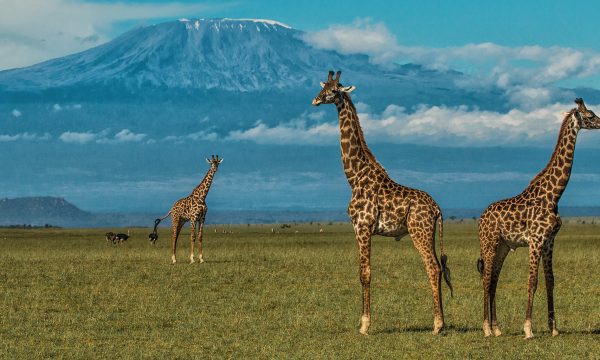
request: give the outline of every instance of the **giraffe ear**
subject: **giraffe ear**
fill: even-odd
[[[207,163],[211,164],[211,161],[207,158],[205,158]]]
[[[324,82],[320,82],[320,85],[323,89],[325,87],[326,83]]]
[[[221,159],[220,158],[218,162],[219,164],[223,162],[223,158],[222,158]]]
[[[355,90],[357,88],[354,86],[346,86],[348,87],[343,87],[340,89],[342,92],[349,93]]]

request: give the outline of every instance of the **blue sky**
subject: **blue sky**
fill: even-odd
[[[370,2],[351,0],[333,2],[313,1],[156,1],[0,0],[0,70],[25,66],[81,51],[102,44],[135,27],[183,18],[256,18],[277,20],[305,32],[305,41],[315,47],[346,53],[368,53],[372,62],[380,64],[414,62],[436,70],[457,69],[470,75],[461,87],[471,90],[497,88],[508,101],[510,110],[501,112],[462,106],[451,107],[424,105],[415,109],[406,109],[399,103],[391,103],[384,109],[376,109],[360,101],[361,88],[355,92],[359,114],[368,141],[375,149],[382,144],[416,144],[437,147],[460,147],[476,153],[483,147],[496,147],[498,153],[521,146],[544,148],[541,156],[513,174],[513,159],[505,159],[505,177],[487,174],[475,166],[470,175],[457,170],[448,169],[439,188],[440,193],[472,178],[482,183],[480,189],[503,188],[502,196],[513,196],[545,164],[555,143],[563,112],[573,107],[574,92],[563,92],[559,87],[600,87],[600,48],[594,15],[600,12],[600,2],[532,1],[384,1]],[[250,119],[249,125],[221,137],[211,133],[167,134],[160,138],[147,134],[144,128],[84,129],[48,134],[27,127],[27,132],[10,132],[2,128],[2,119],[27,123],[27,109],[16,104],[0,115],[0,145],[34,144],[88,146],[99,144],[106,148],[129,144],[134,149],[177,141],[202,144],[207,141],[222,143],[254,143],[267,146],[317,145],[330,144],[334,150],[339,137],[334,110],[310,107],[296,118],[283,118],[275,125],[260,123],[261,118]],[[584,190],[595,189],[600,184],[597,167],[581,163],[581,172],[574,172],[573,182],[589,181],[586,187],[572,185],[572,195],[567,191],[565,203],[569,205],[589,205],[598,203],[596,196],[588,197]],[[63,187],[37,194],[26,181],[22,187],[12,186],[10,196],[43,195],[74,196],[76,185],[86,194],[89,184],[66,181]],[[434,168],[408,174],[394,173],[396,179],[412,186],[426,185]],[[587,157],[600,147],[597,133],[581,132],[578,148],[587,147]],[[56,117],[82,110],[82,104],[50,104],[47,111]],[[394,169],[402,169],[402,164],[394,164],[393,146],[376,154]],[[184,194],[189,190],[188,173],[181,173],[172,190]],[[92,209],[102,202],[82,196],[74,199]],[[340,178],[331,182],[331,188],[349,191],[340,171]],[[128,179],[145,199],[144,179]],[[298,176],[294,174],[269,183],[283,187]],[[490,198],[457,206],[482,207],[485,201],[498,196],[495,191]],[[437,194],[445,206],[456,206],[456,201]],[[332,154],[333,166],[340,166],[335,150]],[[303,183],[309,190],[314,184],[307,180]],[[600,105],[591,103],[590,108],[598,110]]]

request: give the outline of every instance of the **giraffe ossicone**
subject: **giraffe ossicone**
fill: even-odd
[[[562,224],[558,211],[558,203],[568,183],[571,172],[577,136],[580,129],[600,129],[600,118],[587,108],[581,98],[576,98],[577,107],[566,113],[561,125],[556,146],[546,167],[533,179],[522,193],[514,197],[493,203],[482,213],[479,223],[480,257],[477,268],[481,274],[484,292],[484,313],[483,330],[485,336],[500,335],[496,314],[496,290],[500,272],[504,261],[508,253],[518,247],[529,247],[529,257],[528,299],[524,327],[525,338],[529,339],[533,337],[532,322],[533,301],[537,286],[539,263],[541,259],[545,275],[548,307],[548,327],[553,336],[558,335],[554,310],[554,281],[552,262],[554,239]]]
[[[430,195],[423,191],[402,186],[393,181],[371,152],[366,143],[355,108],[349,95],[356,87],[344,86],[339,82],[341,73],[330,71],[327,82],[321,83],[322,89],[312,102],[315,107],[324,104],[335,104],[339,115],[341,158],[346,176],[353,193],[348,208],[348,213],[351,219],[359,249],[360,267],[360,281],[362,285],[363,299],[360,333],[366,335],[371,324],[370,291],[371,273],[370,256],[372,235],[382,235],[398,239],[409,234],[421,256],[432,290],[434,308],[434,334],[438,334],[444,325],[441,289],[442,276],[451,290],[450,274],[446,263],[447,259],[443,251],[442,230],[443,219],[440,208]],[[442,264],[438,261],[435,251],[435,234],[436,224],[438,225],[442,258]]]

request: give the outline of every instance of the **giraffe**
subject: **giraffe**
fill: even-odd
[[[447,264],[447,257],[443,252],[442,231],[443,218],[439,207],[429,194],[423,191],[402,186],[393,181],[382,166],[375,158],[366,144],[356,111],[349,94],[356,87],[352,86],[345,87],[339,83],[340,70],[333,79],[334,72],[330,70],[327,83],[321,83],[322,89],[311,103],[316,106],[323,104],[335,104],[338,111],[340,134],[341,157],[346,177],[352,190],[352,195],[348,208],[348,213],[352,222],[358,247],[360,266],[360,281],[362,285],[362,313],[359,333],[367,336],[371,321],[370,294],[371,271],[370,256],[372,235],[382,235],[399,239],[409,234],[422,259],[432,289],[434,306],[434,322],[433,333],[438,334],[444,326],[444,321],[441,291],[441,282],[442,274],[451,291],[450,273]],[[441,267],[435,252],[435,228],[438,221],[441,252]]]
[[[190,263],[194,263],[194,248],[195,238],[198,237],[199,252],[198,259],[200,263],[204,263],[202,252],[202,241],[204,222],[207,211],[205,200],[213,180],[214,175],[223,159],[216,156],[212,155],[211,159],[205,159],[211,166],[201,183],[195,188],[189,196],[178,200],[174,203],[170,211],[163,217],[155,220],[155,229],[153,234],[155,234],[157,225],[170,215],[172,219],[172,257],[171,255],[172,264],[176,264],[176,247],[179,234],[183,226],[187,221],[191,221],[191,244]],[[196,232],[196,225],[199,224],[199,231],[197,236]]]
[[[567,185],[571,172],[577,135],[580,129],[600,129],[600,118],[587,109],[582,99],[578,97],[575,101],[577,107],[566,113],[560,129],[556,146],[548,164],[529,184],[522,193],[514,197],[493,203],[482,213],[479,224],[480,256],[477,267],[482,275],[484,294],[484,313],[483,330],[485,336],[490,336],[493,332],[495,336],[502,335],[497,323],[495,299],[497,284],[502,265],[508,253],[518,247],[529,247],[528,301],[524,326],[525,339],[533,338],[532,325],[532,312],[534,295],[537,287],[538,268],[541,257],[545,275],[548,311],[548,327],[553,336],[558,335],[554,311],[553,296],[554,278],[552,268],[552,259],[554,239],[562,224],[557,207],[558,202]]]

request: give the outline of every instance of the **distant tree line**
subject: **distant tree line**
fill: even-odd
[[[52,225],[50,224],[39,225],[23,224],[16,224],[12,225],[0,225],[0,228],[19,229],[31,229],[50,228],[60,228],[62,227]]]

